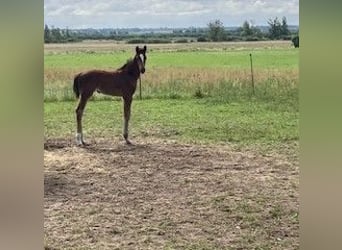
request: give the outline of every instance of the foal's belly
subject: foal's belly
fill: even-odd
[[[122,90],[118,88],[113,88],[109,89],[103,88],[97,88],[97,92],[102,94],[114,96],[122,96]]]

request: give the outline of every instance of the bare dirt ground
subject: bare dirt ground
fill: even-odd
[[[186,145],[173,142],[155,140],[148,142],[139,140],[135,145],[130,146],[106,140],[100,140],[88,147],[76,147],[72,141],[63,139],[48,139],[44,145],[45,185],[44,211],[45,249],[299,249],[298,195],[299,173],[298,163],[292,161],[281,155],[263,155],[253,152],[239,152],[227,147],[215,146]]]

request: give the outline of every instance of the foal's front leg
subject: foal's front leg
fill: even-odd
[[[84,145],[88,145],[84,142],[83,138],[82,125],[82,118],[85,107],[87,102],[87,98],[81,96],[79,103],[76,109],[77,130],[76,139],[76,144],[79,146]]]
[[[130,97],[125,97],[123,98],[124,102],[124,123],[123,136],[127,144],[130,145],[131,143],[128,139],[128,127],[130,116],[131,110],[132,96],[128,96]]]

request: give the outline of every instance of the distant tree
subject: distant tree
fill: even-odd
[[[208,42],[208,39],[207,38],[203,36],[200,36],[197,38],[197,42]]]
[[[288,28],[286,17],[284,16],[282,19],[281,32],[283,36],[289,36],[290,34],[290,32]]]
[[[52,37],[51,41],[57,43],[62,42],[63,38],[60,28],[52,28],[51,31],[51,37]]]
[[[221,41],[225,39],[225,32],[223,24],[220,20],[216,20],[212,22],[211,21],[208,25],[209,33],[209,38],[213,41]]]
[[[270,39],[280,39],[282,35],[282,27],[280,21],[279,22],[278,17],[274,18],[276,19],[269,19],[268,21],[269,27],[270,25],[268,35]]]
[[[44,42],[46,43],[50,43],[51,41],[51,32],[47,24],[45,24],[44,31]]]
[[[251,25],[251,23],[246,20],[242,25],[242,26],[237,29],[237,33],[236,35],[240,37],[243,40],[250,41],[254,41],[259,40],[263,38],[263,34],[260,29]]]
[[[268,20],[269,28],[268,37],[273,40],[276,39],[290,39],[290,34],[291,34],[288,28],[286,16],[282,18],[282,22],[279,21],[278,17],[276,17],[276,18]]]
[[[71,38],[72,37],[68,28],[66,28],[65,32],[65,36],[67,40],[70,40]]]
[[[240,35],[243,36],[249,36],[253,35],[253,31],[251,27],[249,22],[246,20],[243,24],[241,28],[241,32]]]

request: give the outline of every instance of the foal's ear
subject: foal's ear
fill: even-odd
[[[139,48],[140,47],[136,46],[136,51],[137,55],[139,52]]]
[[[144,50],[145,53],[147,49],[146,44],[143,48]]]

